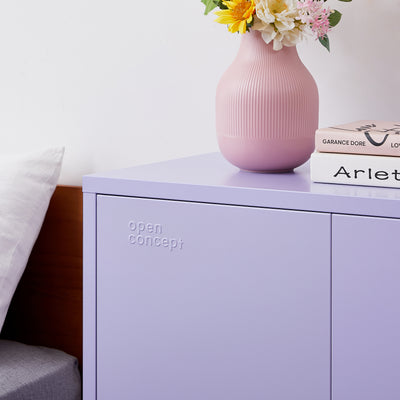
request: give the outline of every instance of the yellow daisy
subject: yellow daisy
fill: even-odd
[[[229,9],[221,10],[214,13],[220,17],[216,19],[216,23],[217,22],[228,25],[229,31],[233,33],[238,31],[243,34],[246,32],[246,28],[247,24],[252,22],[255,9],[255,5],[254,0],[227,0],[222,3],[226,5]]]

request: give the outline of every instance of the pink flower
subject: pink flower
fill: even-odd
[[[311,29],[314,34],[319,38],[326,36],[330,28],[329,16],[333,11],[328,7],[324,7],[324,2],[317,0],[299,0],[297,7],[299,11],[300,18],[302,23],[307,24]]]

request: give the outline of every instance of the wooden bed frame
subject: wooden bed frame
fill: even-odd
[[[81,366],[82,360],[82,194],[81,187],[63,186],[58,186],[55,191],[50,203],[48,211],[39,236],[33,249],[26,269],[22,277],[12,301],[1,336],[3,338],[17,341],[28,344],[46,346],[62,350],[77,357]]]

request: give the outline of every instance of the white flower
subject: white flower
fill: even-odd
[[[302,40],[304,31],[304,24],[301,22],[297,5],[297,0],[255,0],[256,6],[256,16],[253,29],[260,31],[264,40],[267,44],[273,41],[273,46],[274,50],[279,50],[284,46],[294,46]]]

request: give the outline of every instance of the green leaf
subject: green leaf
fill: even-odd
[[[350,2],[353,0],[340,0],[338,1],[346,2]]]
[[[330,46],[329,39],[327,35],[323,36],[325,37],[321,37],[320,36],[319,41],[330,53]]]
[[[334,27],[335,26],[340,22],[342,15],[339,11],[335,10],[330,15],[328,18],[329,19],[330,27]]]
[[[201,0],[201,1],[205,6],[205,10],[204,14],[206,15],[215,8],[217,7],[217,4],[212,0]]]
[[[228,9],[228,8],[223,2],[223,0],[214,0],[214,1],[219,8],[222,9]]]

